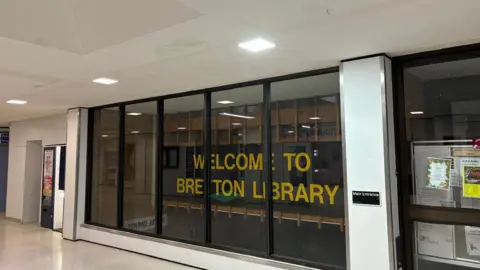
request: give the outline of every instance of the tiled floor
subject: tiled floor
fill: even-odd
[[[85,269],[98,270],[102,270],[106,269],[111,270],[124,269],[132,270],[141,269],[170,270],[191,270],[191,268],[145,256],[80,241],[74,242],[63,240],[60,233],[53,232],[49,230],[43,229],[35,225],[22,225],[6,220],[0,215],[0,270],[12,269],[13,270],[55,270],[59,269],[76,270]]]

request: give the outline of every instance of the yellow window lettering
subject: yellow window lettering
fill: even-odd
[[[248,166],[248,158],[245,153],[241,153],[237,156],[236,160],[236,164],[238,169],[241,170],[246,170]],[[242,165],[240,161],[242,159],[244,160]]]
[[[305,200],[303,201],[308,202],[309,202],[308,196],[304,184],[299,184],[299,186],[296,194],[295,201]]]
[[[215,157],[216,162],[215,163],[216,169],[218,170],[222,170],[226,169],[219,163],[220,161],[220,160],[218,153]]]
[[[233,170],[235,168],[235,164],[229,165],[229,159],[233,159],[236,157],[233,154],[229,153],[225,155],[224,161],[224,165],[227,170]]]
[[[291,202],[292,201],[294,200],[293,191],[294,189],[292,184],[290,183],[282,182],[281,185],[281,200],[285,200],[287,194],[289,197]]]
[[[287,157],[287,167],[288,171],[291,171],[292,169],[292,158],[296,156],[295,155],[294,153],[283,153],[283,155],[286,159]]]
[[[202,155],[195,155],[193,156],[194,160],[194,165],[195,169],[203,169],[204,167],[204,159]]]
[[[216,155],[215,154],[211,154],[211,168],[212,170],[216,169],[215,164],[216,164],[215,160],[216,162],[215,157]]]
[[[253,153],[249,154],[249,169],[252,170],[263,170],[263,165],[262,158],[263,158],[262,154],[257,154],[255,159],[255,154],[251,154]]]
[[[238,181],[234,181],[234,194],[235,196],[240,195],[242,197],[244,197],[245,185],[243,180],[242,182],[241,180],[240,185]]]
[[[310,203],[315,203],[315,197],[319,197],[318,198],[320,204],[324,204],[323,195],[324,190],[322,186],[317,184],[310,184]]]
[[[335,202],[335,196],[339,188],[339,186],[337,185],[335,185],[333,191],[332,191],[328,185],[325,185],[325,188],[329,197],[329,201],[330,205],[333,205]]]
[[[211,181],[215,184],[215,191],[216,195],[219,195],[220,185],[220,184],[222,181],[223,180],[215,179]]]
[[[300,154],[296,155],[295,162],[296,169],[301,172],[305,172],[309,170],[311,164],[310,157],[305,153],[298,153]],[[306,162],[305,163],[303,167],[300,161],[300,160],[302,157],[304,158]]]
[[[185,184],[185,193],[189,193],[189,189],[192,195],[193,193],[194,195],[194,180],[191,178],[187,178]]]
[[[279,184],[278,182],[273,182],[272,185],[272,192],[273,198],[274,200],[278,200],[280,199]]]
[[[231,196],[233,192],[233,188],[232,183],[230,180],[227,179],[223,181],[222,184],[221,189],[222,187],[222,194],[226,196]]]
[[[185,179],[181,178],[177,178],[177,193],[184,193],[185,191]]]
[[[261,194],[258,194],[257,189],[259,189],[258,187],[259,183],[255,181],[253,183],[253,198],[256,199],[262,199],[265,197]]]
[[[198,195],[202,195],[203,193],[203,179],[195,179],[195,194]]]

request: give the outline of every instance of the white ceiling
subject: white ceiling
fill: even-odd
[[[86,107],[198,89],[338,65],[339,60],[382,52],[392,56],[464,44],[480,42],[479,0],[294,0],[100,0],[5,0],[0,2],[0,125],[8,122],[60,113],[71,107]],[[242,51],[237,47],[237,43],[260,36],[277,43],[275,50],[254,54]],[[94,85],[91,80],[98,77],[112,77],[120,80],[119,84],[110,86]],[[24,106],[6,105],[5,101],[10,99],[26,99],[29,103]]]

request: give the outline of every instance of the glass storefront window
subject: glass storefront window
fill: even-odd
[[[273,160],[272,169],[274,225],[274,254],[281,257],[292,258],[346,269],[346,249],[345,244],[342,148],[340,132],[338,72],[324,75],[274,83],[271,87],[272,111],[272,148]]]
[[[415,251],[414,262],[416,270],[441,270],[445,269],[460,270],[480,269],[480,228],[463,224],[476,224],[473,217],[479,214],[474,209],[480,209],[480,149],[475,142],[480,136],[480,92],[477,88],[480,84],[479,71],[480,57],[466,60],[451,61],[415,66],[408,66],[403,69],[405,136],[409,151],[404,155],[410,158],[410,165],[403,168],[410,176],[403,181],[409,181],[411,193],[406,195],[411,204],[407,214],[413,216],[414,220],[426,220],[431,222],[416,222],[413,228]]]
[[[93,143],[92,170],[91,180],[90,203],[90,222],[96,223],[109,226],[116,226],[117,222],[116,218],[117,208],[117,192],[119,168],[118,169],[119,149],[119,132],[120,112],[118,107],[94,110]]]
[[[476,65],[480,65],[480,58],[456,61],[408,68],[404,70],[404,84],[406,104],[407,132],[407,139],[411,145],[412,159],[412,183],[414,190],[414,195],[411,199],[414,204],[458,208],[473,208],[478,209],[480,204],[480,167],[480,150],[476,149],[472,141],[480,136],[480,93],[476,90],[480,82],[480,77],[475,75]]]
[[[212,205],[212,244],[262,252],[266,250],[266,236],[265,202],[262,185],[263,181],[262,175],[263,167],[262,153],[263,85],[254,86],[213,93],[212,98],[212,147],[211,192],[210,196]],[[229,137],[223,134],[229,132]]]
[[[90,223],[116,227],[123,223],[120,229],[155,235],[161,221],[161,234],[167,238],[232,250],[311,265],[321,265],[336,269],[346,269],[346,257],[342,147],[340,123],[338,72],[303,78],[270,83],[270,104],[265,104],[264,95],[269,93],[264,84],[213,92],[208,95],[198,94],[109,108],[93,109],[93,138],[91,167],[90,216]],[[267,203],[266,176],[272,178],[272,210]],[[272,167],[265,167],[264,159],[265,146],[272,146]],[[205,133],[205,115],[210,115],[210,131]],[[205,97],[211,96],[209,112],[205,113]],[[208,139],[211,145],[210,149],[205,149],[204,142]],[[265,139],[266,129],[270,129],[271,137]],[[266,120],[270,112],[270,125],[265,126]],[[210,168],[205,168],[206,160],[211,161]],[[157,115],[159,108],[163,108],[163,115]],[[162,220],[156,220],[157,214],[162,214]],[[270,111],[265,113],[266,105],[270,105]],[[207,182],[209,194],[205,193]],[[209,201],[211,208],[205,209]],[[212,230],[207,232],[208,224]]]
[[[168,99],[164,101],[164,128],[163,175],[162,179],[163,187],[163,235],[171,237],[199,242],[203,242],[205,235],[204,177],[203,123],[204,95],[195,95],[180,98]]]
[[[155,233],[155,212],[156,194],[155,190],[156,172],[156,140],[157,102],[149,102],[130,105],[126,105],[125,120],[124,162],[123,219],[123,227],[129,229],[144,232]]]

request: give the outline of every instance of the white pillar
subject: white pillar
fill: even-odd
[[[395,242],[399,235],[398,218],[398,207],[395,166],[392,87],[391,80],[391,62],[385,55],[361,59],[342,62],[340,75],[344,152],[347,198],[347,239],[348,269],[354,270],[391,269],[397,269],[397,256]],[[375,205],[375,199],[370,196],[379,193],[379,204]],[[358,196],[352,196],[356,190]]]
[[[65,196],[64,209],[63,232],[63,238],[71,240],[77,240],[77,232],[80,225],[84,222],[86,177],[87,138],[88,118],[88,110],[82,108],[68,109],[67,118],[66,161],[65,182]]]

